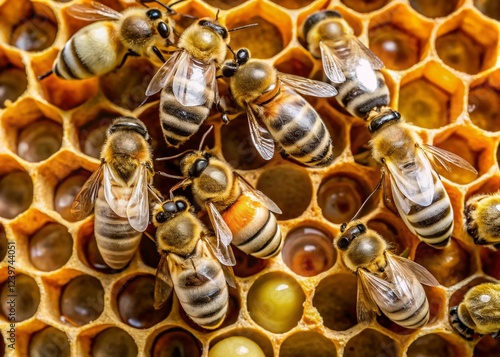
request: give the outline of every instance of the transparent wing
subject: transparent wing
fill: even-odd
[[[231,267],[236,264],[236,260],[233,253],[231,246],[227,245],[221,244],[220,240],[215,236],[207,234],[203,238],[207,243],[211,251],[222,265]]]
[[[406,198],[417,204],[425,207],[431,204],[434,196],[434,190],[433,169],[428,159],[423,151],[416,147],[413,155],[408,156],[412,158],[411,161],[397,162],[390,160],[386,160],[386,164],[390,174],[392,181]]]
[[[359,270],[358,273],[357,296],[357,301],[356,305],[357,317],[359,323],[371,323],[374,319],[374,313],[380,314],[379,308],[373,300],[370,294],[367,290],[366,283],[364,276],[365,272]]]
[[[320,41],[320,47],[323,69],[325,73],[329,80],[335,83],[341,83],[345,82],[346,78],[342,70],[342,63],[337,57],[334,50],[332,45],[327,42]]]
[[[246,108],[250,131],[252,141],[256,149],[261,156],[265,160],[269,160],[273,157],[274,153],[274,141],[271,135],[268,130],[260,126],[251,107],[247,104]]]
[[[196,106],[206,104],[212,92],[206,89],[208,88],[213,89],[214,79],[216,76],[216,67],[214,62],[208,64],[198,61],[188,54],[187,52],[183,51],[179,58],[179,62],[175,72],[172,89],[175,97],[184,106]],[[211,106],[212,103],[207,103]]]
[[[230,266],[224,265],[224,264],[220,267],[222,267],[226,282],[227,282],[227,284],[233,288],[235,288],[237,287],[236,283],[236,279],[234,275],[233,268]]]
[[[223,219],[219,211],[218,211],[213,203],[206,201],[205,207],[209,216],[217,237],[223,245],[227,246],[231,243],[233,236],[231,231],[227,224]]]
[[[245,188],[253,194],[258,200],[262,202],[265,207],[269,210],[275,213],[280,214],[282,213],[281,209],[268,197],[262,192],[256,189],[242,176],[238,173],[234,172],[238,177],[240,181],[244,184]]]
[[[461,157],[455,154],[440,148],[430,145],[424,145],[423,149],[429,154],[431,154],[433,159],[443,167],[446,171],[452,171],[456,168],[458,168],[473,172],[477,175],[478,173],[476,169],[467,161]]]
[[[351,42],[352,54],[354,56],[358,56],[367,60],[368,60],[373,70],[379,70],[384,68],[384,63],[367,47],[354,35],[348,35]]]
[[[400,256],[390,254],[388,256],[388,260],[393,267],[391,269],[397,269],[402,271],[405,275],[413,274],[421,284],[432,286],[439,286],[439,283],[433,275],[424,267],[417,263],[413,261]]]
[[[88,4],[76,4],[69,7],[68,10],[69,15],[77,19],[87,21],[114,20],[120,19],[124,15],[105,5],[95,1],[93,1]]]
[[[404,295],[412,296],[408,285],[406,281],[398,278],[402,275],[394,276],[395,280],[394,282],[387,281],[378,277],[374,274],[368,272],[358,271],[358,275],[360,272],[363,276],[363,283],[366,289],[365,290],[381,310],[387,310],[391,311],[397,301],[402,299]]]
[[[74,218],[80,220],[86,217],[90,213],[94,206],[95,200],[97,197],[102,177],[103,169],[105,164],[101,164],[97,170],[90,176],[82,187],[80,191],[76,196],[72,204],[71,209],[71,213]]]
[[[137,176],[137,180],[134,187],[130,198],[127,205],[127,216],[130,224],[136,231],[142,232],[146,230],[149,222],[149,215],[148,184],[147,180],[148,174],[147,169],[145,165],[141,165],[140,170]]]
[[[393,199],[396,206],[406,214],[410,213],[411,206],[410,204],[405,198],[394,181],[394,179],[389,174],[391,184],[390,185],[391,190]]]
[[[337,91],[335,87],[328,83],[323,82],[310,79],[295,75],[280,73],[278,73],[279,78],[283,84],[291,88],[304,95],[319,97],[332,97],[337,95]]]
[[[168,265],[168,256],[166,253],[162,253],[160,261],[158,265],[156,275],[154,287],[154,308],[157,309],[161,308],[171,294],[173,287],[173,285]]]
[[[169,81],[175,70],[178,65],[178,60],[179,56],[184,52],[182,51],[178,51],[171,56],[160,68],[155,74],[151,80],[146,90],[145,95],[147,96],[151,96],[157,93],[163,89]]]
[[[126,217],[127,215],[126,209],[120,205],[120,200],[113,189],[113,185],[112,182],[117,180],[114,179],[114,175],[109,165],[105,164],[104,167],[103,178],[104,196],[106,201],[115,214],[121,217]]]

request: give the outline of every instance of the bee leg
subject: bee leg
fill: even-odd
[[[37,77],[38,80],[40,81],[53,74],[53,70],[52,69],[48,71]]]
[[[454,306],[449,310],[451,323],[458,333],[464,338],[469,341],[473,340],[473,337],[474,331],[464,324],[462,322],[458,317],[458,306]]]
[[[160,60],[164,63],[166,62],[165,57],[164,59],[163,55],[159,49],[155,46],[152,47],[153,51]]]
[[[129,49],[128,52],[126,52],[120,64],[117,68],[121,68],[125,63],[128,57],[131,56],[137,57],[140,56],[139,54]]]

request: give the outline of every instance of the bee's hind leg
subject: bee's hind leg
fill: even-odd
[[[117,68],[119,69],[120,68],[124,65],[126,61],[129,56],[137,57],[141,56],[139,54],[135,52],[130,49],[125,53],[125,54],[120,64]]]

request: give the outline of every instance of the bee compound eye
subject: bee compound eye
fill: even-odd
[[[169,29],[166,23],[164,22],[160,22],[157,27],[158,32],[162,38],[168,38],[168,37],[170,33]]]
[[[187,208],[187,203],[185,201],[181,200],[180,200],[175,203],[177,208],[177,211],[182,212],[186,210]]]
[[[363,224],[359,224],[358,226],[357,224],[357,229],[358,229],[360,233],[362,233],[366,232],[366,228]]]
[[[151,20],[155,20],[161,18],[162,16],[161,11],[157,9],[151,9],[147,11],[146,14]]]
[[[169,201],[163,205],[163,208],[164,212],[172,214],[173,213],[177,212],[177,207],[175,203],[171,201]]]
[[[201,175],[208,165],[208,161],[205,159],[199,159],[195,161],[194,165],[194,169],[193,173],[195,177],[197,177]]]
[[[234,62],[227,62],[223,65],[222,69],[222,73],[224,77],[233,77],[236,72],[238,68],[238,64]]]
[[[236,56],[236,62],[239,64],[237,65],[242,65],[246,63],[249,60],[250,56],[248,49],[241,49],[237,51]]]
[[[159,223],[164,223],[167,219],[167,217],[165,213],[164,212],[161,212],[157,213],[156,217],[156,221]]]
[[[341,250],[346,250],[348,247],[350,243],[350,239],[348,237],[344,236],[342,236],[339,240],[337,244],[337,247]]]

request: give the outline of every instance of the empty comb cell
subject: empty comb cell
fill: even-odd
[[[439,334],[428,334],[418,338],[412,342],[407,351],[407,357],[428,357],[443,356],[462,355],[466,353],[463,348],[461,348],[452,342],[451,335],[446,338]]]
[[[42,271],[52,271],[61,268],[70,259],[73,249],[73,240],[67,228],[60,224],[56,223],[49,223],[37,231],[30,239],[29,245],[30,261],[36,268]]]
[[[343,356],[346,357],[373,356],[381,355],[394,356],[399,355],[399,347],[394,339],[373,329],[365,329],[350,340],[345,347]]]
[[[449,15],[457,8],[459,4],[459,0],[437,0],[439,1],[431,0],[410,0],[409,2],[412,8],[413,8],[419,13],[427,17],[431,18],[435,18],[444,17]]]
[[[9,67],[5,68],[0,68],[0,109],[6,108],[6,101],[13,102],[24,93],[27,88],[28,84],[25,71],[21,69],[13,67]]]

